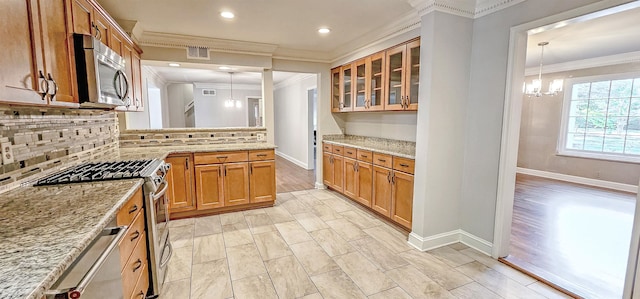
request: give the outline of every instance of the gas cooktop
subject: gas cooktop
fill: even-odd
[[[70,183],[86,182],[110,180],[137,178],[148,176],[150,171],[154,171],[160,160],[134,160],[130,161],[105,162],[95,163],[85,163],[46,177],[37,181],[34,186],[50,185]]]

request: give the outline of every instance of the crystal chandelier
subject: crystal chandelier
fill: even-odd
[[[562,91],[563,85],[563,79],[556,79],[550,82],[548,90],[545,92],[542,91],[542,73],[543,61],[544,47],[550,43],[548,42],[541,42],[537,45],[541,47],[540,61],[538,79],[534,79],[531,83],[525,84],[524,89],[524,93],[530,97],[534,96],[537,97],[541,97],[544,95],[556,95]]]

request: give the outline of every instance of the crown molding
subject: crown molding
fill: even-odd
[[[525,1],[526,0],[444,0],[408,0],[409,4],[417,10],[420,16],[436,11],[438,11],[460,16],[473,19],[481,17]]]
[[[640,51],[626,53],[592,58],[567,62],[547,65],[543,65],[543,74],[562,72],[596,67],[600,67],[630,63],[640,63]],[[537,75],[539,71],[539,66],[524,69],[525,71],[525,76]]]
[[[282,81],[274,85],[273,89],[276,90],[285,87],[287,87],[294,84],[302,81],[309,78],[316,76],[316,74],[305,73],[301,73]]]
[[[330,63],[331,61],[330,53],[324,52],[304,50],[293,49],[287,48],[278,48],[273,54],[273,59],[280,59],[289,60],[310,62],[323,63]]]
[[[397,20],[386,25],[367,34],[340,47],[331,54],[333,58],[330,62],[334,64],[354,55],[364,49],[375,49],[369,54],[371,54],[384,49],[376,49],[376,47],[397,36],[411,31],[420,27],[421,23],[420,15],[416,11],[412,11],[397,19]],[[354,49],[347,52],[340,52],[339,49]]]
[[[216,83],[198,82],[194,82],[193,84],[195,88],[201,88],[199,89],[208,88],[224,90],[229,90],[230,88],[230,83]],[[261,84],[233,84],[233,89],[236,90],[262,90],[262,88]]]
[[[145,31],[139,38],[141,45],[146,46],[172,47],[176,48],[197,47],[207,47],[210,51],[219,52],[238,53],[265,56],[271,56],[278,47],[278,45],[270,44],[231,40],[194,36]]]

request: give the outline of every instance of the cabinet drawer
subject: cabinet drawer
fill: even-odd
[[[373,160],[373,153],[370,151],[362,150],[358,149],[357,152],[357,160],[371,163]]]
[[[323,151],[328,152],[332,152],[332,144],[328,144],[323,142]]]
[[[124,206],[120,210],[117,215],[117,225],[120,226],[124,225],[129,226],[132,222],[134,218],[137,214],[143,207],[143,199],[142,190],[140,187]]]
[[[146,241],[142,239],[145,235],[144,224],[144,213],[138,213],[132,225],[128,228],[125,236],[123,240],[119,243],[120,261],[122,266],[124,266],[131,255],[137,243],[141,240],[144,242]]]
[[[216,164],[238,162],[244,162],[248,161],[248,151],[241,151],[239,152],[229,152],[207,153],[196,153],[194,156],[194,162],[196,165],[209,164]]]
[[[394,155],[393,160],[393,170],[397,170],[411,174],[414,174],[415,164],[415,160],[399,157],[395,157]]]
[[[343,155],[344,149],[344,147],[342,146],[338,146],[334,145],[332,148],[332,152],[335,154]]]
[[[127,261],[123,269],[121,275],[122,279],[123,289],[124,298],[130,298],[134,291],[137,282],[141,275],[147,275],[146,242],[138,242],[133,252]]]
[[[389,168],[392,168],[392,156],[390,155],[377,153],[373,153],[373,164]]]
[[[354,148],[348,147],[344,147],[344,156],[349,158],[356,159],[357,157],[357,150]]]
[[[257,161],[270,160],[274,160],[275,158],[274,150],[256,150],[254,151],[250,151],[249,154],[249,161]]]
[[[144,299],[149,286],[149,278],[148,271],[146,263],[143,267],[144,268],[133,291],[130,298],[133,299]]]

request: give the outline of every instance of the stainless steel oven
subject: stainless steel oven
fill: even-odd
[[[146,195],[147,207],[149,207],[146,211],[148,228],[152,233],[149,234],[149,257],[151,260],[151,274],[150,294],[159,294],[166,275],[168,262],[172,255],[173,249],[169,240],[169,231],[168,227],[169,219],[169,211],[168,207],[169,203],[168,183],[166,179],[169,164],[166,164],[159,168],[157,173],[152,177],[146,179],[144,187]]]

